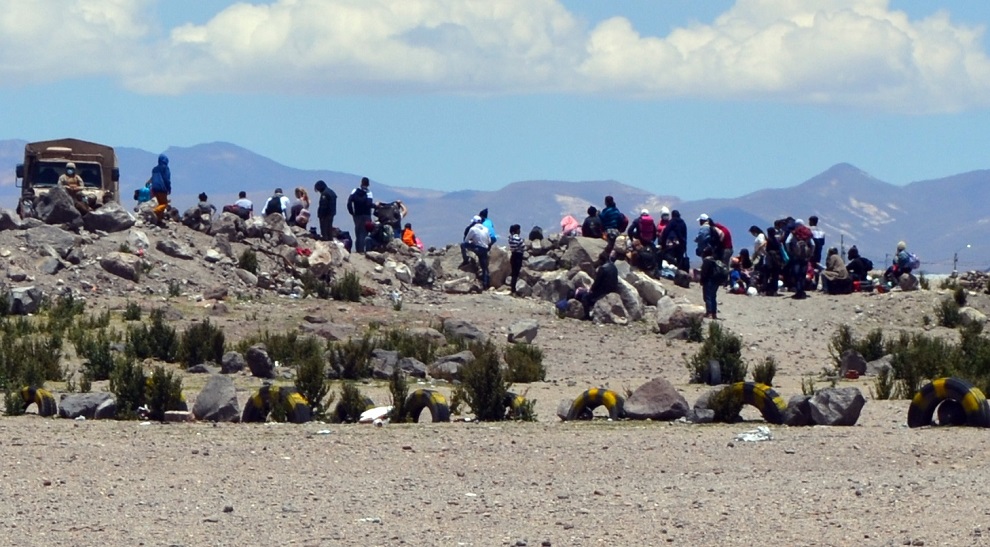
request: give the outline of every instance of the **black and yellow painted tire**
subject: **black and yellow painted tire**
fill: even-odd
[[[624,417],[624,398],[614,391],[603,388],[592,388],[585,391],[572,402],[570,409],[567,415],[566,420],[589,419],[593,416],[592,412],[599,406],[604,406],[609,414],[609,419],[616,420]]]
[[[438,391],[427,389],[418,389],[408,395],[405,404],[405,408],[408,415],[412,417],[414,421],[418,422],[420,414],[424,408],[429,408],[433,422],[450,422],[450,410],[446,398]]]
[[[985,396],[982,391],[966,381],[959,378],[949,377],[936,379],[922,387],[914,396],[909,408],[907,422],[909,427],[914,428],[932,425],[932,417],[941,402],[948,400],[958,402],[965,415],[965,425],[976,427],[990,427],[990,407]]]
[[[520,409],[522,409],[527,402],[525,398],[512,392],[506,392],[506,393],[503,399],[503,404],[506,409],[506,417],[510,419],[518,417]]]
[[[51,392],[42,388],[37,388],[26,386],[21,389],[20,394],[24,404],[24,410],[32,403],[37,405],[38,411],[38,415],[42,417],[48,417],[56,415],[58,411],[56,402]]]
[[[312,411],[304,397],[291,387],[277,387],[265,385],[249,398],[242,412],[241,421],[248,423],[261,423],[266,421],[274,408],[274,404],[280,404],[284,408],[286,421],[293,423],[304,423],[312,420]]]
[[[753,382],[737,382],[725,388],[732,391],[744,404],[748,404],[758,409],[766,422],[777,425],[784,424],[784,413],[788,405],[769,385]]]

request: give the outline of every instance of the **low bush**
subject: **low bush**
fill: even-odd
[[[692,383],[706,383],[709,379],[709,361],[715,361],[719,363],[721,383],[732,383],[744,380],[747,372],[747,366],[741,355],[742,341],[740,337],[725,330],[716,322],[709,323],[708,334],[697,353],[688,360],[687,367],[690,373]]]
[[[179,349],[179,342],[175,329],[167,324],[162,309],[153,309],[150,313],[151,323],[150,327],[142,323],[128,327],[126,338],[126,350],[127,354],[137,359],[155,358],[161,361],[172,363],[176,361]]]
[[[543,353],[538,347],[528,344],[512,344],[505,349],[503,356],[507,365],[507,376],[506,381],[510,383],[527,383],[544,381],[546,376],[546,370],[543,364]]]
[[[870,393],[874,400],[888,400],[894,398],[897,390],[897,382],[889,368],[885,367],[881,369],[870,388]]]
[[[742,399],[739,393],[734,389],[724,388],[712,394],[708,401],[708,408],[714,411],[714,422],[733,423],[739,421],[743,403]]]
[[[483,343],[478,342],[470,345],[470,349],[475,356],[474,360],[464,365],[461,369],[462,382],[459,387],[463,390],[462,400],[469,406],[478,421],[499,421],[505,419],[505,397],[508,387],[506,380],[499,362],[499,353],[494,343],[488,341]]]
[[[221,363],[225,346],[225,336],[222,328],[214,325],[207,319],[202,322],[191,325],[183,333],[179,342],[178,357],[180,362],[185,368],[206,362]]]
[[[258,271],[258,263],[257,254],[252,248],[246,248],[241,254],[238,260],[238,267],[251,273],[257,275]]]
[[[126,321],[140,321],[142,314],[142,309],[139,304],[138,304],[129,300],[123,313],[123,319]]]
[[[391,329],[385,331],[376,337],[377,346],[383,349],[397,352],[402,357],[408,357],[416,359],[425,364],[433,363],[437,356],[437,345],[427,337],[414,335],[405,330]]]
[[[952,328],[958,327],[962,322],[959,304],[954,299],[944,298],[936,305],[935,312],[938,324],[943,327]]]
[[[296,375],[294,383],[297,390],[310,404],[314,419],[321,420],[326,418],[326,411],[335,398],[330,394],[330,385],[326,378],[326,363],[321,350],[318,354],[314,354],[296,363]]]
[[[360,416],[367,408],[367,399],[353,382],[348,381],[343,383],[341,387],[340,398],[334,410],[334,418],[336,422],[351,423],[355,423],[359,420]]]
[[[182,410],[185,406],[185,400],[182,394],[182,379],[171,371],[161,366],[155,366],[151,375],[146,381],[145,400],[149,410],[149,417],[154,420],[164,421],[165,412],[172,410]]]
[[[330,287],[330,291],[331,295],[334,300],[343,301],[359,302],[361,294],[360,278],[356,272],[348,270],[343,276],[333,282]]]
[[[330,285],[324,280],[307,271],[301,276],[300,280],[303,286],[303,296],[314,296],[320,299],[329,299],[332,293]]]
[[[389,379],[389,388],[392,408],[389,414],[390,423],[398,423],[410,420],[405,405],[408,394],[408,385],[404,374],[398,366],[395,366]]]
[[[967,306],[967,292],[965,288],[961,285],[957,285],[953,290],[952,295],[953,299],[960,308]]]
[[[331,364],[339,378],[347,380],[356,380],[369,377],[371,373],[370,361],[372,352],[376,345],[370,334],[366,333],[362,338],[358,339],[349,338],[348,340],[335,342],[330,348]]]
[[[777,371],[777,365],[773,356],[766,356],[762,362],[754,367],[753,376],[755,382],[772,386],[773,379]]]
[[[92,381],[108,380],[114,365],[114,358],[111,346],[111,339],[106,329],[100,329],[95,335],[88,333],[83,335],[81,339],[75,342],[75,349],[78,356],[84,359],[83,366],[83,374]]]
[[[116,402],[118,419],[137,419],[137,408],[145,404],[147,379],[141,366],[128,356],[115,358],[115,365],[110,377],[110,391],[114,394]]]

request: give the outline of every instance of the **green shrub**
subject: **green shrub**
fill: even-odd
[[[546,376],[546,370],[543,364],[543,353],[538,347],[528,344],[512,344],[506,348],[503,354],[505,361],[508,366],[506,381],[510,383],[527,383],[544,381]]]
[[[252,248],[246,248],[241,254],[238,261],[238,267],[251,273],[257,275],[258,271],[258,263],[257,254]]]
[[[367,408],[367,400],[354,383],[349,381],[343,383],[341,387],[341,394],[340,399],[335,408],[334,413],[334,420],[345,423],[355,423],[359,420],[360,416]]]
[[[703,319],[699,316],[693,316],[689,318],[687,337],[687,341],[691,342],[700,343],[704,340],[704,324]]]
[[[163,309],[157,308],[150,311],[151,326],[149,327],[142,323],[128,327],[126,339],[127,354],[141,360],[152,357],[165,362],[175,362],[178,354],[179,342],[175,329],[166,323]]]
[[[360,278],[356,272],[348,270],[341,278],[334,281],[330,287],[331,296],[334,300],[343,301],[359,302],[361,294]]]
[[[389,388],[392,408],[389,414],[390,423],[401,423],[410,419],[407,411],[405,405],[408,394],[408,385],[403,372],[398,366],[395,366],[389,379]]]
[[[334,396],[327,397],[330,391],[330,385],[326,378],[326,363],[322,351],[311,355],[296,363],[296,375],[294,384],[299,394],[305,398],[311,407],[314,419],[321,420],[326,418],[326,412],[329,406],[333,402]]]
[[[334,342],[330,349],[331,363],[339,378],[347,380],[356,380],[371,376],[370,360],[372,351],[377,347],[370,334],[366,333],[363,337],[357,340],[350,338],[346,341]]]
[[[709,374],[709,362],[714,360],[719,363],[721,378],[721,383],[732,383],[744,380],[747,372],[747,366],[741,356],[742,341],[740,337],[722,329],[718,323],[713,322],[709,324],[708,333],[699,350],[687,363],[692,383],[705,383]]]
[[[378,347],[391,351],[396,351],[402,357],[414,358],[423,363],[429,364],[435,361],[437,356],[437,346],[427,337],[414,335],[405,330],[395,329],[386,330],[376,338]]]
[[[183,409],[186,403],[182,394],[182,378],[174,375],[172,371],[167,371],[163,366],[155,366],[151,375],[146,381],[145,400],[149,410],[149,417],[154,420],[164,421],[166,411]]]
[[[303,287],[303,296],[308,296],[313,295],[320,299],[327,299],[331,297],[331,286],[324,280],[319,278],[309,271],[307,271],[300,277]]]
[[[180,281],[173,279],[167,281],[167,293],[170,298],[175,298],[181,296],[182,292],[182,285]]]
[[[10,290],[6,288],[2,288],[0,291],[0,317],[7,317],[10,312],[10,300],[11,294]]]
[[[132,301],[128,301],[123,314],[123,319],[126,321],[137,321],[141,320],[142,312],[140,305]]]
[[[866,361],[873,361],[881,358],[887,353],[882,330],[880,328],[876,328],[867,333],[863,340],[859,341],[855,344],[854,349],[860,353]]]
[[[70,293],[61,297],[48,301],[47,310],[47,323],[43,329],[49,333],[63,333],[73,324],[75,317],[84,313],[85,307],[85,302],[77,299]]]
[[[261,343],[265,345],[268,355],[274,360],[285,366],[296,366],[308,359],[315,357],[323,358],[324,347],[316,338],[301,335],[295,331],[289,331],[282,333],[272,333],[266,331],[241,339],[235,346],[236,350],[244,355],[251,346]]]
[[[755,382],[772,386],[772,382],[777,370],[777,366],[774,357],[770,356],[766,356],[762,362],[754,367],[753,376]]]
[[[743,403],[741,396],[737,391],[726,387],[712,394],[708,401],[708,408],[714,412],[714,421],[725,423],[733,423],[739,421]]]
[[[922,271],[918,276],[919,286],[921,290],[930,290],[930,282]]]
[[[965,288],[961,285],[957,285],[953,290],[952,295],[953,299],[960,308],[966,306],[967,302],[967,292]]]
[[[960,352],[956,346],[940,338],[931,337],[923,334],[909,334],[902,332],[898,340],[890,344],[892,357],[891,366],[894,377],[899,383],[892,396],[898,398],[909,398],[928,380],[952,374],[959,369]]]
[[[110,377],[110,391],[114,394],[116,402],[118,419],[135,419],[137,415],[137,409],[145,403],[147,379],[143,370],[132,358],[126,356],[115,359],[115,365]]]
[[[870,388],[870,393],[874,400],[888,400],[894,398],[896,391],[896,381],[894,376],[888,368],[883,367],[877,376],[874,380],[873,384]]]
[[[83,364],[84,375],[93,381],[108,380],[115,364],[111,346],[111,341],[105,329],[100,329],[95,335],[87,334],[80,340],[75,343],[76,354],[85,360]]]
[[[802,394],[808,396],[814,395],[817,390],[814,379],[813,377],[805,377],[801,379],[801,386]]]
[[[464,402],[470,407],[477,420],[484,421],[497,421],[505,419],[505,411],[504,400],[508,388],[506,380],[499,362],[499,353],[496,347],[491,341],[482,343],[478,342],[470,344],[470,349],[476,358],[465,365],[461,368],[461,373]]]
[[[939,325],[949,328],[957,328],[961,323],[961,317],[960,308],[957,302],[953,299],[943,299],[936,305],[935,312]]]
[[[220,363],[224,352],[225,338],[222,328],[214,325],[207,319],[202,322],[189,326],[180,337],[178,355],[179,361],[185,368],[206,362]]]
[[[8,382],[4,389],[4,401],[5,415],[10,416],[17,416],[25,414],[26,407],[23,403],[23,399],[20,393],[20,388]]]

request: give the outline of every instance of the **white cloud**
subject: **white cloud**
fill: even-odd
[[[71,2],[12,0],[0,14],[0,81],[49,82],[58,75],[115,74],[131,89],[145,93],[226,92],[324,94],[370,93],[499,94],[560,93],[659,99],[682,97],[740,100],[767,100],[873,108],[915,113],[956,111],[990,105],[990,62],[982,44],[983,28],[958,24],[943,11],[917,21],[889,8],[888,0],[741,0],[711,23],[677,29],[665,36],[645,36],[625,17],[614,17],[590,27],[555,0],[282,0],[264,4],[233,4],[202,25],[187,24],[170,30],[165,40],[155,41],[149,29],[151,13],[135,0],[79,0]]]

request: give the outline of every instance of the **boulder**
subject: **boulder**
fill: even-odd
[[[208,232],[212,224],[212,216],[209,212],[205,213],[197,205],[189,208],[182,214],[181,221],[184,226],[197,231]]]
[[[128,233],[127,240],[127,245],[132,251],[136,251],[150,248],[150,242],[146,233],[141,230],[132,230]]]
[[[211,364],[201,363],[196,365],[190,366],[186,369],[186,372],[192,374],[217,374],[221,372],[221,368]]]
[[[82,217],[83,227],[90,232],[102,231],[110,233],[120,232],[129,229],[134,226],[136,219],[121,204],[114,202],[110,202],[90,212]]]
[[[220,372],[223,374],[229,374],[242,371],[247,365],[245,358],[240,353],[231,351],[224,354],[221,361],[221,368]]]
[[[55,275],[64,268],[64,265],[60,259],[55,257],[48,257],[40,262],[38,265],[38,270],[42,273],[48,275]]]
[[[398,364],[399,368],[408,375],[417,378],[424,378],[427,376],[428,370],[427,366],[417,359],[410,357],[404,357],[398,360]]]
[[[892,371],[892,365],[893,355],[886,355],[878,359],[866,363],[866,370],[865,374],[872,376],[879,376],[883,371],[890,372]]]
[[[510,254],[500,246],[494,244],[489,251],[489,268],[490,286],[496,288],[500,287],[506,284],[510,277],[511,269],[510,258]]]
[[[867,371],[867,363],[863,356],[856,350],[849,349],[843,352],[840,357],[840,375],[844,377],[850,370],[854,371],[859,375],[864,375]]]
[[[683,303],[676,303],[670,296],[666,296],[659,299],[656,305],[657,308],[655,316],[660,334],[665,334],[672,330],[680,328],[687,328],[691,326],[692,322],[702,320],[705,314],[705,307]]]
[[[430,372],[431,376],[449,381],[460,380],[460,369],[467,363],[474,361],[475,357],[471,351],[466,350],[455,354],[445,356],[439,359],[430,366]]]
[[[308,267],[310,272],[318,278],[322,278],[333,271],[340,269],[343,265],[348,253],[338,241],[314,241],[310,243],[311,253],[308,259]]]
[[[659,300],[666,295],[666,291],[661,283],[657,280],[650,277],[642,272],[636,271],[630,273],[624,277],[624,280],[633,286],[637,291],[644,302],[649,305],[656,306]]]
[[[907,273],[899,276],[898,281],[900,287],[902,291],[914,291],[920,289],[920,283],[917,277],[912,273]]]
[[[247,364],[252,376],[267,379],[274,379],[276,376],[274,363],[270,357],[264,344],[256,344],[248,349],[245,357]]]
[[[593,277],[596,269],[600,264],[600,257],[604,251],[607,244],[605,240],[585,237],[576,237],[568,240],[566,249],[561,258],[562,267],[569,269],[575,267]]]
[[[156,244],[156,249],[166,255],[176,258],[187,260],[194,258],[194,251],[187,245],[178,241],[170,239],[161,239]]]
[[[128,280],[136,282],[139,280],[141,267],[141,258],[135,255],[128,253],[115,252],[109,253],[100,259],[100,266],[109,273]]]
[[[427,340],[437,346],[440,346],[446,344],[446,338],[442,332],[430,327],[414,327],[406,329],[406,334]]]
[[[414,285],[426,287],[432,286],[436,279],[436,275],[432,267],[423,259],[419,259],[415,264],[413,270],[413,277],[412,282]]]
[[[220,422],[239,422],[240,413],[235,386],[231,378],[219,375],[213,375],[196,398],[192,411],[197,420]]]
[[[959,309],[960,316],[960,320],[963,325],[969,325],[974,324],[985,325],[987,321],[987,316],[983,313],[976,309],[971,307],[966,306]]]
[[[783,414],[784,424],[790,426],[805,426],[814,424],[811,412],[810,401],[811,395],[792,395],[788,401],[787,407]]]
[[[590,312],[591,318],[596,324],[610,324],[625,325],[629,323],[629,318],[623,304],[621,297],[615,293],[609,293],[597,301]]]
[[[111,393],[101,392],[92,392],[94,393],[64,394],[58,404],[59,416],[63,418],[72,419],[82,416],[88,419],[94,419],[97,408],[105,401],[112,398]]]
[[[860,390],[855,387],[846,387],[842,388],[825,388],[815,393],[809,400],[812,418],[815,424],[820,425],[851,426],[855,424],[866,401]]]
[[[570,283],[574,289],[581,288],[590,289],[593,285],[594,281],[591,276],[583,271],[578,270],[570,279]]]
[[[510,343],[522,342],[527,343],[532,343],[538,333],[539,324],[536,320],[528,319],[516,321],[509,326],[507,338]]]
[[[572,293],[571,285],[568,279],[559,272],[554,272],[545,274],[538,279],[533,288],[534,295],[542,300],[556,303],[561,300],[569,297]]]
[[[43,297],[43,292],[40,288],[33,286],[12,288],[8,295],[9,313],[13,315],[23,315],[34,314],[38,312],[42,303]]]
[[[25,239],[28,246],[36,250],[40,251],[47,248],[52,248],[59,257],[65,258],[76,244],[77,236],[72,233],[55,226],[44,225],[29,229],[25,233]]]
[[[689,422],[697,424],[704,424],[713,423],[715,419],[715,414],[714,410],[703,408],[693,408],[685,417]]]
[[[226,299],[228,295],[228,291],[227,287],[220,285],[211,287],[204,290],[203,294],[203,298],[207,300],[222,300]]]
[[[618,281],[618,294],[626,311],[626,315],[630,321],[638,321],[644,318],[644,305],[638,291],[621,277]]]
[[[249,271],[237,267],[234,271],[235,275],[246,285],[249,287],[256,287],[258,284],[258,277],[254,274]]]
[[[211,248],[212,249],[208,249],[204,255],[204,260],[208,263],[217,263],[221,261],[225,256],[219,251]]]
[[[558,269],[556,260],[550,256],[542,255],[544,256],[533,256],[526,261],[524,267],[530,270],[541,272],[554,271]]]
[[[623,408],[627,417],[633,419],[646,419],[666,421],[676,420],[687,415],[690,407],[683,395],[678,392],[670,382],[662,378],[656,378],[637,388],[626,400]]]
[[[39,197],[36,202],[35,207],[36,216],[46,224],[52,225],[57,224],[68,224],[80,220],[81,216],[80,212],[76,209],[74,199],[62,188],[57,186],[52,188],[44,195]]]
[[[464,339],[469,342],[480,342],[484,343],[488,337],[476,327],[470,323],[464,320],[451,318],[447,319],[443,322],[443,328],[446,335]]]
[[[213,220],[209,230],[210,235],[225,235],[229,241],[240,241],[244,236],[246,229],[244,220],[232,213],[223,212]]]
[[[378,379],[386,379],[390,378],[395,368],[398,364],[399,359],[399,355],[397,351],[391,351],[377,348],[372,351],[369,364],[372,371],[372,377]]]
[[[413,274],[411,269],[407,265],[399,263],[393,269],[396,279],[402,283],[409,284],[413,282]]]
[[[573,319],[582,320],[586,318],[586,311],[582,302],[575,299],[569,299],[563,312],[564,317]]]
[[[96,409],[94,415],[94,419],[115,419],[117,412],[116,398],[110,397],[99,404]]]
[[[4,208],[0,208],[0,231],[9,230],[20,230],[24,228],[24,226],[21,220],[15,211]]]

